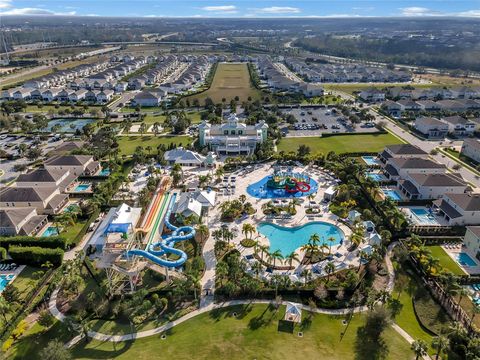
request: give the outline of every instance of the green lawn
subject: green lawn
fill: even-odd
[[[316,104],[335,105],[343,103],[344,101],[342,98],[331,95],[326,95],[322,97],[316,97],[308,99],[304,99],[301,104]]]
[[[73,226],[69,226],[63,231],[59,234],[67,239],[67,243],[71,244],[75,242],[76,238],[76,237],[85,225],[86,224],[86,220],[82,220],[84,221],[77,221]]]
[[[442,267],[456,275],[464,275],[466,274],[460,267],[445,251],[441,246],[430,246],[429,249],[430,250],[433,257],[439,259],[440,263]]]
[[[211,86],[209,89],[201,93],[188,97],[189,100],[198,99],[201,105],[208,96],[216,103],[220,103],[224,97],[228,102],[238,96],[241,101],[246,101],[250,96],[253,100],[259,98],[260,92],[256,89],[255,89],[250,80],[250,75],[248,69],[247,64],[219,63],[216,70]]]
[[[40,268],[30,266],[26,266],[22,271],[15,279],[12,284],[18,291],[20,299],[24,300],[29,293],[30,293],[34,286],[39,280],[43,276],[40,272],[44,273],[44,270]]]
[[[315,137],[308,137],[282,138],[277,148],[278,151],[291,152],[296,152],[300,145],[306,145],[310,147],[312,153],[322,153],[326,154],[330,151],[335,151],[336,153],[357,152],[378,152],[388,145],[402,143],[399,139],[390,134],[381,134],[377,135],[370,134],[366,135],[345,135],[333,136],[325,138]]]
[[[161,143],[167,146],[173,143],[179,146],[185,146],[193,140],[187,136],[157,136],[118,136],[117,140],[119,144],[120,154],[131,155],[134,153],[137,146],[141,146],[145,149],[147,146],[151,146],[154,152],[156,149]]]
[[[357,331],[364,323],[364,315],[355,315],[347,328],[342,323],[343,318],[324,315],[313,315],[311,323],[302,328],[299,325],[287,332],[284,326],[279,329],[279,320],[283,318],[285,308],[281,307],[277,313],[265,304],[245,307],[239,306],[215,311],[197,316],[190,320],[175,327],[167,332],[167,337],[164,341],[157,335],[129,342],[117,343],[92,341],[87,344],[83,342],[73,348],[74,359],[129,359],[133,357],[137,360],[160,358],[191,359],[274,359],[328,359],[333,360],[362,359],[372,359],[374,349],[366,347],[362,337],[357,335]],[[62,340],[66,340],[66,335],[62,330],[63,326],[57,324],[41,337],[41,327],[35,325],[26,336],[16,343],[8,355],[10,359],[22,359],[29,353],[29,359],[38,359],[38,352],[46,343],[48,337],[60,336]],[[387,351],[386,359],[413,359],[409,344],[392,329],[388,327],[383,336]],[[297,335],[298,331],[303,331],[303,338]],[[234,311],[238,314],[236,318],[231,315]]]

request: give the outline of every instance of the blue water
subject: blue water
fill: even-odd
[[[315,233],[319,235],[320,239],[320,244],[324,243],[328,246],[338,245],[344,238],[344,234],[337,226],[323,222],[311,222],[302,226],[294,227],[283,227],[275,224],[263,222],[259,224],[257,227],[258,232],[268,238],[270,243],[270,253],[279,250],[283,256],[287,256],[299,248],[308,243],[311,235]],[[330,243],[327,239],[331,237],[335,238],[335,242]]]
[[[49,226],[42,234],[41,237],[47,237],[54,236],[58,235],[57,227],[53,226]]]
[[[55,119],[48,122],[48,126],[42,130],[50,133],[55,125],[59,125],[60,127],[58,131],[68,133],[73,133],[78,130],[82,130],[84,126],[95,121],[94,119]]]
[[[251,184],[247,187],[247,192],[250,196],[263,199],[276,198],[285,198],[300,197],[307,196],[318,191],[318,183],[311,177],[309,184],[311,188],[308,192],[301,192],[289,193],[283,189],[275,189],[267,188],[266,183],[272,176],[266,176],[258,182]],[[295,173],[291,175],[296,176],[303,177],[302,175]]]
[[[6,286],[10,283],[12,278],[13,278],[13,275],[9,274],[10,275],[0,275],[0,293],[4,290]]]
[[[389,189],[381,189],[384,194],[389,198],[395,201],[399,201],[403,199],[402,198],[400,194],[395,190]]]
[[[466,253],[462,252],[461,252],[456,255],[456,259],[459,264],[463,266],[470,267],[477,266],[476,262]]]
[[[378,173],[367,173],[367,176],[373,180],[378,182],[385,181],[386,179],[385,175]]]
[[[82,192],[87,191],[90,187],[90,185],[88,184],[79,184],[81,185],[77,185],[74,190],[76,192]]]
[[[102,169],[98,174],[98,176],[106,176],[110,175],[110,169]]]
[[[429,225],[439,225],[439,223],[436,219],[434,215],[430,213],[427,209],[423,208],[410,208],[410,210],[415,216],[418,220],[419,225],[420,224]]]
[[[379,165],[379,161],[378,161],[376,156],[361,156],[362,160],[368,165],[370,166]]]

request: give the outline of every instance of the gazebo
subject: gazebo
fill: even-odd
[[[296,323],[300,323],[302,320],[302,315],[300,305],[294,303],[288,302],[286,306],[286,310],[284,320]]]

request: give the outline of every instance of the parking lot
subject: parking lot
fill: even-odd
[[[284,113],[293,115],[298,121],[290,127],[287,124],[280,129],[287,136],[318,136],[324,133],[369,132],[375,132],[376,130],[374,123],[366,124],[358,124],[354,129],[351,125],[350,121],[334,108],[309,108],[303,107],[282,110]]]

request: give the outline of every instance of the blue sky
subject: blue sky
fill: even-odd
[[[67,15],[90,16],[166,17],[336,17],[358,17],[365,16],[381,17],[410,16],[422,17],[443,16],[455,16],[480,17],[480,0],[438,0],[434,1],[364,0],[353,1],[349,0],[260,0],[256,1],[244,0],[223,1],[185,0],[35,0],[0,0],[0,15]]]

